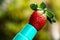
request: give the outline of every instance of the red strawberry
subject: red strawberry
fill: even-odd
[[[32,25],[38,30],[43,29],[41,28],[45,25],[47,20],[45,15],[40,13],[41,12],[35,11],[34,11],[30,18],[29,23]]]

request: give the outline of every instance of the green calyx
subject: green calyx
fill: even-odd
[[[36,3],[35,4],[31,4],[30,7],[32,10],[37,10],[38,6]]]
[[[43,2],[40,4],[40,8],[43,10],[46,8],[46,4]]]
[[[45,14],[46,15],[49,22],[51,23],[56,22],[56,20],[54,14],[50,11],[46,11]]]
[[[48,16],[49,18],[53,18],[54,15],[53,14],[51,11],[47,11],[45,12],[46,16]]]
[[[43,10],[46,8],[46,5],[43,1],[40,5],[40,7],[37,7],[39,6],[35,3],[36,4],[31,4],[30,7],[32,10]],[[39,8],[40,9],[38,9],[38,8]]]

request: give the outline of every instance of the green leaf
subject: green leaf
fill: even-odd
[[[56,22],[56,20],[54,16],[51,20],[52,22]]]
[[[51,23],[56,22],[56,20],[53,13],[50,11],[46,11],[45,13],[49,22]]]
[[[43,2],[40,4],[40,8],[43,10],[46,8],[46,4]]]
[[[31,4],[30,7],[32,10],[37,10],[38,7],[36,3],[35,4]]]
[[[54,15],[51,11],[47,11],[45,12],[46,16],[48,16],[49,18],[53,18],[54,16]]]

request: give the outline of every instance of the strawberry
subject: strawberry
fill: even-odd
[[[35,3],[36,4],[31,4],[30,7],[33,11],[34,9],[34,11],[31,16],[29,22],[31,25],[32,25],[38,30],[42,29],[44,25],[45,25],[47,20],[51,23],[56,22],[54,15],[53,16],[52,12],[48,11],[44,2],[43,1],[40,5],[40,7],[37,7],[39,6]],[[43,11],[43,13],[42,13],[38,11]]]
[[[46,23],[47,20],[45,15],[40,13],[41,12],[35,11],[34,11],[31,16],[29,22],[29,24],[33,25],[37,30],[43,29],[42,28]]]

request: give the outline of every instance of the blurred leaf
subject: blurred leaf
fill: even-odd
[[[40,4],[40,8],[43,10],[46,8],[46,4],[43,2]]]
[[[31,4],[30,7],[32,10],[37,10],[38,6],[36,3],[35,4]]]
[[[5,0],[0,0],[0,6],[4,1]]]

